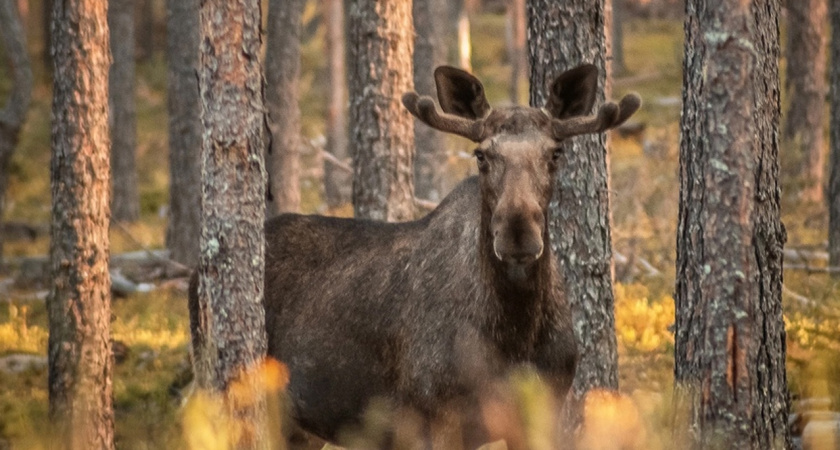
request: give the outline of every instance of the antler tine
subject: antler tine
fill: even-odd
[[[484,131],[484,120],[471,120],[450,114],[438,112],[433,99],[427,96],[421,96],[415,92],[408,92],[402,96],[403,105],[416,117],[429,126],[438,130],[451,133],[462,136],[475,142],[480,142],[486,137]]]
[[[553,119],[553,134],[556,139],[561,139],[583,134],[594,133],[598,133],[618,126],[625,122],[628,118],[640,108],[641,104],[641,99],[636,93],[631,93],[622,98],[619,104],[612,102],[608,102],[601,106],[596,116],[579,117],[563,120]]]

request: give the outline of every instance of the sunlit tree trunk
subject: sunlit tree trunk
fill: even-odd
[[[413,89],[412,55],[413,51],[413,28],[410,2],[386,2],[374,0],[355,0],[351,3],[349,16],[350,80],[350,134],[351,150],[354,160],[353,204],[356,217],[392,221],[412,220],[414,207],[413,167],[414,141],[413,119],[400,101],[402,95]]]
[[[556,178],[556,188],[550,208],[550,229],[554,251],[558,258],[572,312],[574,328],[581,356],[566,407],[567,426],[573,429],[580,419],[582,401],[588,391],[594,388],[616,389],[618,385],[618,365],[615,330],[608,171],[605,133],[575,137],[566,142]],[[549,83],[561,72],[583,63],[593,63],[600,68],[599,85],[603,88],[605,80],[604,0],[527,0],[531,90],[529,103],[534,107],[545,106]],[[604,102],[603,90],[599,89],[596,104]]]
[[[445,10],[447,6],[444,0],[414,0],[413,5],[413,13],[416,36],[414,46],[414,85],[417,92],[426,95],[436,96],[434,73],[436,67],[445,64],[447,52],[445,26],[446,17]],[[415,125],[416,160],[414,170],[415,192],[418,198],[438,201],[444,196],[443,185],[447,159],[445,138],[443,134],[417,121]]]
[[[779,49],[778,0],[727,0],[711,4],[704,0],[687,0],[680,161],[680,205],[677,235],[675,365],[678,400],[676,411],[685,413],[685,421],[677,421],[675,448],[727,448],[750,449],[790,448],[785,360],[785,334],[782,316],[782,248],[786,239],[779,212],[778,156],[779,94],[778,61]]]
[[[463,5],[458,17],[457,26],[457,34],[459,66],[466,71],[472,71],[472,57],[471,53],[472,49],[472,45],[470,28],[470,16],[472,5],[475,0],[463,0]]]
[[[794,151],[800,164],[796,175],[802,182],[802,198],[819,203],[824,199],[823,191],[825,156],[823,133],[823,113],[827,88],[825,82],[826,70],[826,23],[827,5],[826,0],[796,0],[787,2],[787,24],[786,67],[787,73],[785,86],[788,94],[789,104],[783,131],[783,137],[786,143],[786,149]]]
[[[260,6],[258,0],[231,2],[224,0],[203,0],[200,6],[199,90],[201,101],[201,118],[204,131],[202,147],[202,223],[197,285],[198,321],[192,325],[200,336],[192,339],[202,344],[194,348],[194,369],[197,386],[202,389],[225,393],[228,418],[238,432],[231,435],[237,448],[267,448],[269,437],[266,427],[265,394],[253,376],[242,377],[242,371],[256,368],[264,359],[267,348],[263,302],[264,272],[265,169],[263,163],[265,118],[262,72],[260,61]],[[242,382],[237,389],[227,389],[235,378]]]
[[[113,60],[110,70],[110,79],[109,100],[111,116],[111,124],[112,220],[119,222],[131,222],[139,219],[139,198],[136,162],[136,112],[134,96],[135,65],[134,44],[134,2],[130,0],[108,0],[108,15],[109,29],[113,30],[110,41]]]
[[[21,22],[15,10],[15,3],[11,0],[0,0],[0,37],[3,50],[8,62],[8,66],[11,70],[12,84],[5,106],[0,111],[0,228],[2,226],[5,209],[5,195],[9,180],[9,168],[12,156],[17,146],[20,132],[30,105],[33,83],[33,75],[27,50],[25,36]],[[0,231],[0,266],[2,265],[3,245],[3,233]]]
[[[273,215],[286,212],[297,212],[300,208],[300,173],[301,117],[299,99],[300,45],[304,0],[270,0],[269,5],[266,56],[266,101],[269,113],[268,123],[271,134],[267,162],[270,191],[269,214]]]
[[[344,6],[342,0],[325,0],[323,4],[326,27],[326,49],[328,60],[329,92],[327,124],[327,143],[326,150],[340,162],[349,162],[347,134],[347,76],[345,60],[346,41],[345,36]],[[350,201],[352,189],[352,173],[339,166],[328,158],[324,160],[325,193],[327,204],[331,207],[337,207]]]
[[[114,422],[110,331],[111,307],[109,263],[110,181],[108,107],[108,82],[110,58],[107,13],[107,3],[99,0],[69,0],[54,2],[51,48],[54,72],[51,138],[52,142],[51,173],[52,211],[50,254],[52,281],[47,304],[49,320],[49,390],[50,414],[57,427],[57,443],[72,449],[114,449]]]
[[[829,219],[828,239],[829,243],[829,260],[830,266],[836,267],[840,266],[840,64],[831,64],[829,74],[830,96],[830,174],[828,199]],[[830,6],[831,41],[830,40],[831,61],[840,61],[840,0],[829,0]]]
[[[173,260],[194,267],[198,261],[201,207],[201,179],[200,175],[201,135],[200,105],[197,74],[199,41],[199,0],[167,0],[167,57],[168,79],[169,147],[170,181],[169,192],[170,203],[168,224],[166,234],[166,245]]]

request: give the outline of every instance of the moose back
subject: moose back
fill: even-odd
[[[605,103],[590,117],[597,90],[597,71],[593,65],[584,65],[560,74],[551,85],[548,103],[543,109],[514,106],[490,109],[482,85],[474,76],[453,67],[438,67],[435,77],[441,114],[431,98],[408,92],[402,102],[415,117],[433,128],[465,137],[477,144],[475,155],[480,175],[463,181],[428,216],[414,222],[392,223],[291,214],[281,215],[266,222],[265,309],[269,356],[285,363],[290,369],[289,397],[292,417],[300,428],[325,440],[336,441],[346,431],[359,427],[372,401],[394,414],[406,410],[426,424],[443,422],[462,429],[461,438],[471,447],[489,439],[508,438],[508,447],[517,448],[516,439],[482,421],[482,403],[512,370],[525,364],[535,369],[550,386],[560,405],[574,377],[577,353],[568,306],[549,241],[548,210],[563,140],[576,135],[601,132],[622,123],[641,106],[638,96],[628,95],[619,104]],[[202,342],[196,322],[199,306],[194,275],[189,295],[194,347]],[[426,440],[433,438],[430,426],[423,425]],[[392,440],[386,437],[379,445],[389,448]]]

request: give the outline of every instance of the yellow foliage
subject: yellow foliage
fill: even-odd
[[[19,353],[46,354],[48,337],[48,331],[44,327],[29,325],[27,320],[28,310],[28,306],[24,305],[18,306],[13,303],[9,303],[9,321],[5,323],[0,323],[0,354],[12,352]]]
[[[673,348],[674,342],[673,332],[668,329],[674,323],[675,311],[674,300],[668,296],[664,296],[656,301],[648,300],[649,292],[645,286],[638,284],[625,285],[617,284],[615,288],[616,300],[615,310],[617,339],[621,348],[643,352],[666,351]]]
[[[649,448],[647,441],[647,431],[638,408],[633,400],[629,396],[613,391],[601,389],[593,389],[587,393],[584,403],[583,422],[577,441],[577,448],[585,450],[593,450],[624,449],[628,450]]]

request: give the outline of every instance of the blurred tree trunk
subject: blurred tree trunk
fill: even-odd
[[[677,237],[675,363],[675,380],[679,388],[676,411],[687,414],[686,421],[678,421],[676,448],[728,448],[751,449],[790,448],[785,360],[785,332],[782,317],[782,249],[786,238],[779,211],[778,156],[779,94],[778,61],[779,49],[778,0],[726,0],[712,5],[704,0],[687,0],[680,162],[680,205]]]
[[[326,26],[326,46],[329,82],[329,94],[327,124],[327,139],[326,150],[341,162],[349,162],[347,135],[347,74],[345,62],[345,52],[346,46],[344,16],[344,6],[342,0],[324,0],[324,14]],[[352,183],[352,174],[325,157],[324,165],[325,193],[327,203],[332,209],[351,201]]]
[[[8,60],[8,64],[11,70],[12,84],[6,104],[0,111],[0,229],[4,220],[6,191],[9,181],[9,168],[12,156],[17,146],[20,133],[30,104],[33,85],[33,76],[26,45],[26,37],[13,0],[0,0],[0,38],[2,42],[3,53]],[[0,267],[2,267],[3,245],[3,233],[0,231]]]
[[[509,32],[508,54],[511,65],[511,78],[509,88],[509,99],[514,104],[520,104],[519,97],[519,90],[522,79],[526,78],[527,68],[527,54],[525,49],[526,43],[526,27],[525,0],[507,0],[507,16]]]
[[[348,20],[350,34],[349,43],[351,64],[349,72],[351,153],[354,158],[353,202],[356,217],[390,221],[412,220],[414,208],[413,166],[414,140],[413,119],[401,103],[401,95],[413,89],[412,55],[413,51],[413,28],[410,2],[385,2],[374,0],[353,0]]]
[[[829,211],[829,228],[828,232],[829,250],[829,265],[835,267],[840,266],[840,64],[834,62],[830,67],[829,75],[830,97],[830,171],[828,207]],[[840,61],[840,0],[829,0],[830,6],[831,39],[830,43],[831,61]],[[840,274],[835,274],[836,278]]]
[[[618,389],[618,365],[615,330],[608,170],[608,156],[606,150],[606,134],[577,136],[567,141],[556,179],[556,186],[550,210],[550,223],[553,248],[559,259],[561,274],[565,281],[576,336],[581,356],[566,406],[567,428],[572,429],[580,420],[582,402],[587,392],[594,388]],[[549,83],[561,72],[584,63],[593,63],[600,68],[599,85],[603,87],[605,82],[604,0],[529,0],[527,4],[531,87],[530,104],[534,107],[545,106]],[[606,96],[599,90],[595,104],[601,104]]]
[[[242,431],[233,438],[237,448],[254,448],[267,445],[269,437],[266,427],[266,400],[254,370],[263,360],[267,349],[263,303],[264,271],[265,170],[263,166],[265,114],[261,60],[260,5],[258,0],[231,2],[224,0],[203,0],[200,4],[199,88],[201,103],[201,118],[204,131],[202,143],[202,226],[198,269],[198,322],[195,327],[205,345],[194,348],[194,370],[197,387],[216,392],[225,391],[228,417],[234,427]],[[233,380],[240,380],[239,389],[226,389]]]
[[[51,36],[53,1],[55,0],[42,0],[42,8],[41,12],[43,39],[42,58],[44,65],[47,69],[48,72],[51,71],[53,66],[51,54]]]
[[[416,32],[414,46],[414,80],[415,90],[419,93],[436,97],[434,74],[435,68],[446,63],[447,56],[445,22],[447,17],[445,0],[414,0],[413,5],[414,24]],[[415,132],[414,139],[416,146],[416,159],[414,169],[415,191],[417,197],[437,202],[442,199],[444,192],[443,182],[446,168],[447,156],[445,139],[442,133],[415,120],[414,128]]]
[[[625,16],[624,7],[625,0],[608,0],[611,7],[611,20],[607,27],[607,34],[610,50],[607,57],[611,56],[611,70],[612,76],[621,75],[627,71],[624,59],[623,28],[623,21]]]
[[[169,221],[166,234],[166,244],[171,253],[170,258],[194,268],[198,260],[201,210],[201,179],[200,175],[201,139],[200,101],[197,75],[199,43],[199,0],[167,0],[167,48],[170,180],[169,197]]]
[[[137,22],[138,28],[136,35],[136,41],[140,50],[137,56],[140,61],[147,61],[151,59],[154,53],[155,35],[154,0],[136,0],[138,18]]]
[[[136,151],[136,113],[134,93],[135,68],[134,53],[134,0],[108,0],[108,24],[110,30],[115,30],[110,37],[110,42],[113,62],[110,68],[109,83],[109,99],[111,118],[111,145],[112,199],[111,208],[112,220],[119,222],[133,222],[139,218],[139,198],[137,172],[135,159]]]
[[[802,181],[802,197],[808,201],[822,202],[824,197],[823,192],[825,153],[823,138],[823,112],[825,104],[826,86],[826,21],[827,7],[826,0],[796,0],[787,2],[787,43],[786,47],[787,73],[785,85],[789,102],[783,134],[787,149],[795,152],[800,163],[797,175]]]
[[[49,323],[49,384],[50,415],[58,427],[56,441],[71,449],[114,449],[114,425],[110,331],[111,309],[109,262],[109,185],[110,181],[108,111],[108,81],[110,57],[106,2],[95,0],[67,0],[54,3],[51,47],[54,66],[51,176],[52,214],[50,253],[52,282],[47,304]]]
[[[266,74],[266,101],[269,113],[268,126],[271,133],[267,155],[267,161],[269,184],[269,215],[300,211],[300,182],[301,114],[299,104],[300,45],[304,0],[270,0],[269,5],[265,68]]]
[[[472,71],[471,58],[471,48],[470,15],[472,11],[473,4],[475,0],[463,0],[462,7],[458,17],[457,27],[459,66],[466,71]]]

